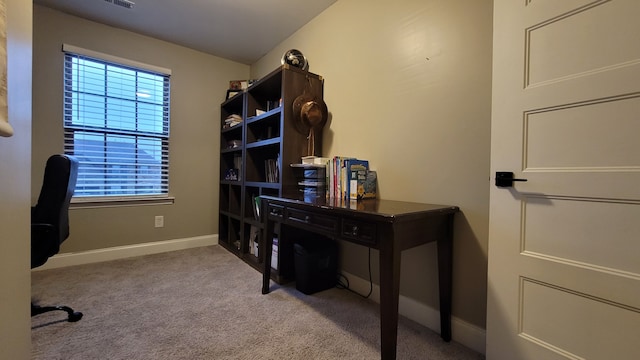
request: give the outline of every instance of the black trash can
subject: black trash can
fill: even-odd
[[[338,247],[335,241],[327,238],[314,238],[312,239],[299,239],[294,244],[294,258],[296,289],[301,292],[308,295],[331,288],[336,286],[337,278]]]

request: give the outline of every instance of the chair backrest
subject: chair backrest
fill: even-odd
[[[37,203],[32,209],[31,219],[32,227],[31,246],[32,268],[44,264],[49,257],[58,253],[60,244],[69,237],[69,224],[68,209],[76,184],[78,168],[78,161],[74,157],[66,155],[52,155],[47,161],[45,169],[43,182]],[[36,228],[40,226],[48,227],[48,231],[41,231]]]

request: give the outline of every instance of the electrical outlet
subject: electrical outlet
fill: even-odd
[[[155,216],[155,226],[156,228],[160,228],[164,227],[164,217],[162,216]]]

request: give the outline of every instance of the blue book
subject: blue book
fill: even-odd
[[[358,183],[362,183],[366,179],[366,174],[369,169],[369,164],[368,160],[352,159],[348,159],[345,165],[345,170],[346,179],[345,183],[346,187],[343,198],[346,199],[358,199]]]

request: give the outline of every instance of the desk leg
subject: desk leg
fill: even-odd
[[[380,315],[381,337],[381,359],[386,360],[391,360],[396,359],[398,319],[399,294],[400,282],[400,249],[395,243],[393,229],[387,229],[382,233],[379,253],[380,269]]]
[[[263,279],[262,294],[268,294],[270,291],[270,282],[271,266],[272,250],[274,227],[274,222],[268,220],[267,214],[263,211],[265,217],[262,244],[261,250],[263,259]],[[263,210],[268,207],[264,206]]]
[[[448,343],[451,339],[451,313],[452,291],[452,269],[453,235],[453,215],[448,217],[446,224],[446,232],[437,239],[438,264],[439,286],[440,316],[441,328],[441,338]]]

